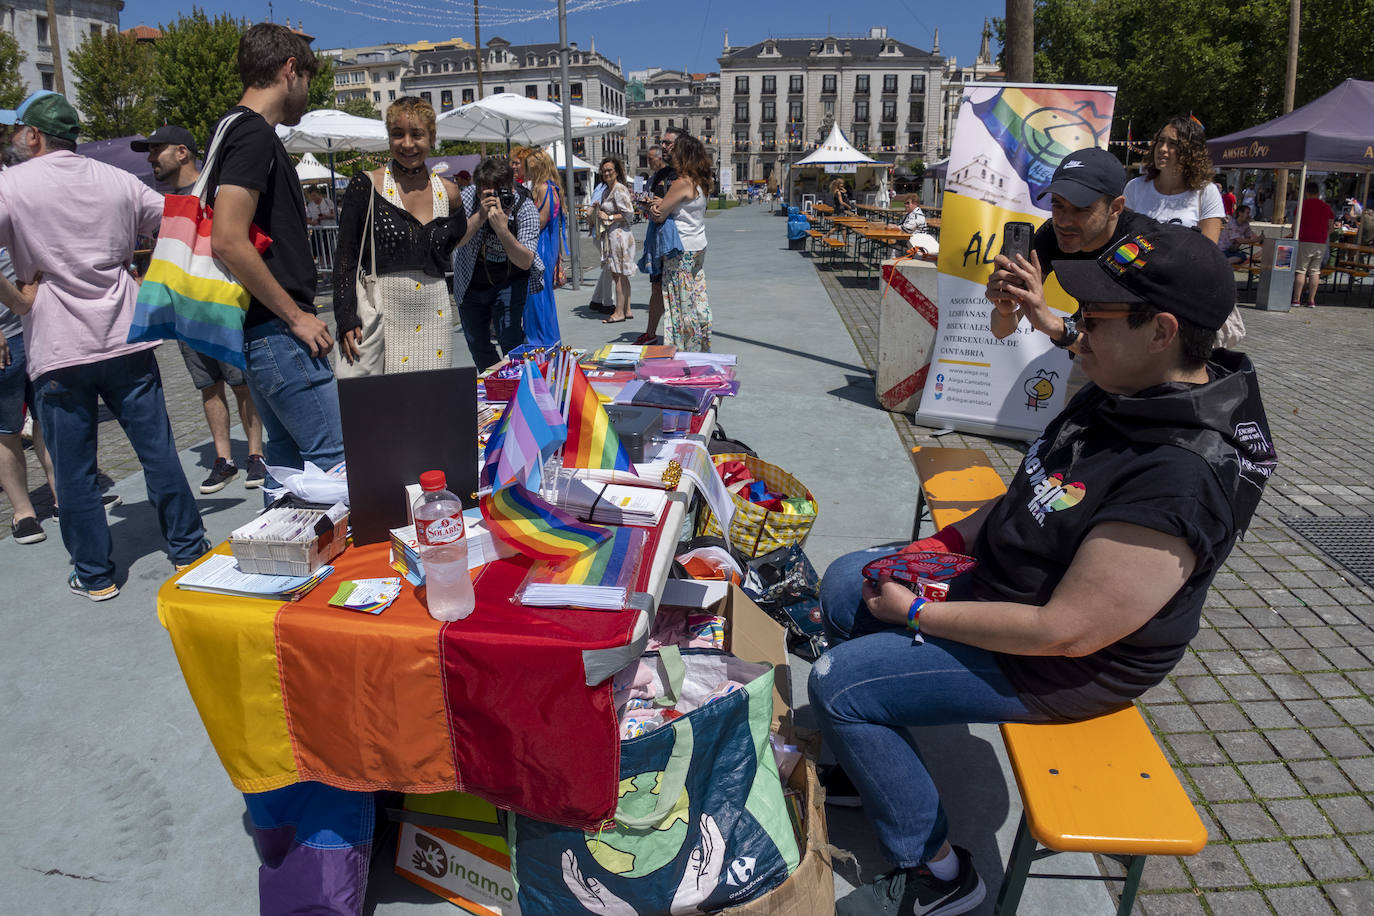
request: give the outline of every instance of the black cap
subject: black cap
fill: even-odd
[[[1207,329],[1218,330],[1223,326],[1236,304],[1235,282],[1231,267],[1217,245],[1195,230],[1175,224],[1167,224],[1122,238],[1095,260],[1055,260],[1054,271],[1066,293],[1083,303],[1127,303],[1144,302]]]
[[[199,157],[197,145],[190,131],[183,127],[175,125],[163,125],[150,134],[146,139],[130,141],[130,148],[137,152],[147,152],[152,145],[181,145],[187,147],[194,159]]]
[[[1073,152],[1065,156],[1055,171],[1051,183],[1038,197],[1042,198],[1047,194],[1055,194],[1064,198],[1077,207],[1087,208],[1104,195],[1114,198],[1123,195],[1126,179],[1124,167],[1114,155],[1097,146]]]

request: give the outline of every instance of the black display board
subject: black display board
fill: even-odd
[[[407,525],[405,485],[417,483],[420,473],[429,470],[443,470],[450,490],[469,508],[477,503],[473,495],[478,485],[478,461],[476,431],[476,369],[467,367],[338,380],[338,388],[350,502],[350,521],[355,545],[388,541],[390,529]]]

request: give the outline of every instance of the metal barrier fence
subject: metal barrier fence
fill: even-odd
[[[312,251],[318,271],[322,273],[332,273],[339,230],[337,226],[312,226],[309,230]]]

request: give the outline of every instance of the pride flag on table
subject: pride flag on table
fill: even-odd
[[[594,549],[612,535],[609,527],[585,523],[517,484],[496,491],[481,499],[481,511],[493,535],[517,548],[522,554],[553,563],[564,562]]]
[[[521,381],[502,418],[489,440],[481,482],[493,492],[481,497],[481,511],[493,535],[528,556],[552,562],[565,561],[595,548],[612,534],[607,527],[584,523],[538,496],[544,462],[564,440],[567,430],[545,379],[528,360],[522,370]]]
[[[563,455],[563,466],[588,469],[619,470],[635,473],[634,466],[618,436],[603,405],[579,366],[573,363],[569,383],[569,404],[566,442]]]
[[[567,435],[567,428],[544,378],[529,361],[525,361],[518,388],[488,441],[482,475],[482,485],[495,490],[515,484],[534,490],[541,486],[543,465]]]

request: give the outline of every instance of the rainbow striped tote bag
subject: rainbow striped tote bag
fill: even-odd
[[[243,326],[251,296],[214,254],[211,247],[212,209],[205,203],[211,171],[223,137],[242,111],[225,118],[213,138],[200,175],[190,195],[167,195],[159,234],[148,271],[142,282],[127,342],[179,339],[195,350],[241,369],[245,368]],[[253,225],[249,235],[259,254],[265,253],[272,240]]]

